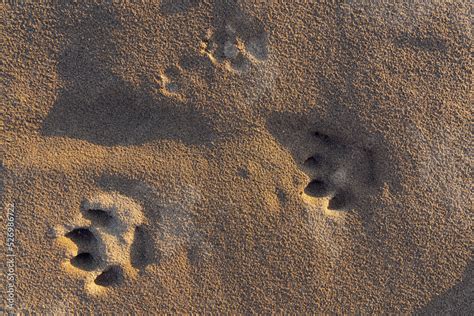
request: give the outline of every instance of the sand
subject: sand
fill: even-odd
[[[146,4],[139,1],[65,1],[61,4],[2,3],[2,71],[2,241],[2,312],[156,314],[164,313],[308,314],[440,314],[465,315],[473,313],[473,251],[472,181],[471,30],[469,1],[408,1],[395,4],[370,1],[322,2],[164,0]]]

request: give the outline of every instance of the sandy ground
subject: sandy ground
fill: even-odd
[[[59,314],[67,312],[157,313],[210,312],[218,313],[415,314],[473,314],[473,248],[472,185],[471,29],[469,1],[411,1],[395,4],[351,0],[339,5],[305,2],[164,0],[149,5],[120,1],[66,1],[61,5],[2,4],[2,166],[2,253],[2,310]]]

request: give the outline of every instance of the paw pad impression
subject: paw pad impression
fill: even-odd
[[[303,166],[310,179],[306,185],[302,193],[304,198],[308,201],[313,202],[324,200],[326,204],[326,213],[333,215],[337,215],[339,211],[343,211],[353,207],[359,196],[368,188],[372,187],[375,183],[375,167],[374,154],[372,149],[364,148],[350,142],[341,140],[335,137],[316,131],[312,133],[316,146],[315,152],[304,161]]]
[[[132,258],[133,248],[136,243],[136,236],[143,236],[136,233],[145,222],[141,206],[131,199],[114,192],[108,193],[102,192],[83,201],[81,209],[82,214],[69,225],[60,228],[60,238],[67,247],[67,258],[64,264],[67,270],[83,275],[86,283],[86,289],[90,292],[96,292],[110,286],[118,285],[128,276],[132,276],[136,273]]]

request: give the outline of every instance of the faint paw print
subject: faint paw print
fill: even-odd
[[[201,44],[201,52],[209,57],[214,64],[222,64],[228,69],[237,72],[244,72],[248,70],[252,64],[266,60],[268,57],[267,36],[265,31],[252,26],[251,21],[238,22],[228,22],[223,30],[213,31],[209,31],[206,37]]]

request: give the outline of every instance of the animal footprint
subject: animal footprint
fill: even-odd
[[[359,196],[367,189],[375,184],[374,155],[372,149],[364,148],[357,145],[342,141],[336,138],[317,131],[312,134],[318,148],[316,152],[305,160],[303,164],[305,170],[311,179],[304,189],[303,196],[308,200],[313,201],[317,201],[321,199],[327,201],[327,209],[328,213],[349,209],[353,206]]]
[[[217,32],[209,31],[206,37],[201,44],[201,53],[207,55],[214,64],[222,64],[230,70],[238,72],[244,72],[248,70],[252,64],[266,60],[268,56],[267,39],[266,32],[250,20],[242,19],[234,19],[237,21],[228,21],[225,25],[224,29],[218,30]]]
[[[146,237],[142,232],[145,220],[140,206],[131,199],[116,193],[101,193],[85,201],[82,206],[82,216],[74,220],[72,227],[62,227],[63,237],[60,237],[68,250],[68,260],[64,263],[67,269],[83,275],[86,282],[86,288],[91,292],[97,292],[107,287],[120,284],[128,276],[134,276],[136,268],[143,266],[147,257],[146,248],[134,249],[138,245],[144,245],[145,241],[139,241],[135,239]]]
[[[181,96],[182,89],[184,84],[182,78],[182,68],[176,65],[174,65],[167,68],[160,73],[159,80],[159,84],[161,93],[169,97],[175,98],[181,100],[185,99]]]

